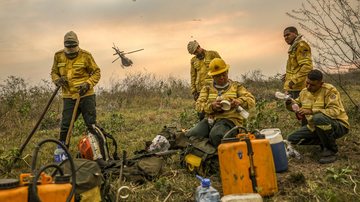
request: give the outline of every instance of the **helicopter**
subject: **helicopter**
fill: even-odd
[[[118,47],[117,48],[113,42],[113,47],[112,47],[115,51],[116,52],[112,55],[116,55],[120,56],[113,61],[111,62],[113,63],[120,58],[121,58],[122,68],[131,66],[133,64],[132,60],[131,60],[124,55],[127,54],[128,54],[144,50],[145,49],[140,49],[124,53],[124,51],[120,51]]]

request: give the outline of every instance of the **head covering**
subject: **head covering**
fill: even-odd
[[[194,41],[190,41],[187,46],[188,51],[190,54],[194,54],[197,49],[198,48],[199,44],[195,39]]]
[[[210,62],[209,66],[209,70],[208,75],[211,76],[217,75],[222,73],[228,70],[230,66],[227,64],[226,64],[224,60],[219,58],[215,58]]]
[[[70,46],[78,46],[79,44],[79,43],[76,33],[72,31],[70,31],[66,33],[64,37],[64,45],[65,47]]]

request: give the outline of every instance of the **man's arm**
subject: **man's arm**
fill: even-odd
[[[51,78],[54,83],[59,79],[60,79],[61,76],[59,71],[57,59],[56,55],[55,53],[53,63],[51,71]]]
[[[209,93],[209,87],[207,86],[205,86],[201,89],[199,97],[196,102],[195,105],[195,107],[196,111],[200,112],[204,111],[204,112],[209,114],[214,112],[211,105],[212,103],[208,101]]]
[[[88,71],[90,76],[89,78],[86,82],[90,84],[90,89],[94,87],[99,81],[101,77],[101,73],[100,69],[95,62],[91,54],[89,54],[88,63]]]
[[[313,109],[313,113],[322,113],[332,118],[337,118],[337,117],[341,112],[343,109],[343,107],[340,98],[340,93],[334,88],[332,89],[330,89],[325,95],[325,108],[323,109]]]
[[[191,93],[193,94],[197,92],[196,87],[196,85],[197,71],[194,67],[193,63],[193,59],[191,59],[191,68],[190,72],[191,80]]]
[[[254,107],[255,107],[255,98],[245,87],[240,84],[238,84],[237,92],[238,98],[237,98],[232,101],[233,103],[235,102],[236,104],[234,105],[239,105],[244,108],[246,109],[250,109]]]
[[[299,83],[301,83],[305,81],[308,74],[313,68],[313,66],[311,56],[311,51],[310,47],[306,42],[302,41],[301,41],[298,46],[295,53],[297,61],[299,66],[299,70],[296,74],[295,77],[292,78],[290,82],[292,82],[294,86],[295,85]],[[290,83],[289,86],[290,88]]]

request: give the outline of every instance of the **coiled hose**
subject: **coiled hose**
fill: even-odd
[[[44,166],[39,169],[39,171],[36,170],[36,165],[38,153],[42,145],[48,142],[52,142],[55,143],[61,147],[65,152],[67,156],[70,163],[72,182],[72,188],[70,193],[66,200],[66,202],[70,202],[72,198],[75,193],[76,179],[75,166],[72,158],[68,150],[65,145],[62,144],[59,140],[53,139],[45,139],[40,142],[36,145],[35,149],[33,152],[33,156],[31,166],[31,171],[33,176],[35,176],[33,179],[32,183],[32,187],[31,191],[34,198],[33,200],[36,201],[40,201],[40,200],[37,193],[37,182],[42,172],[49,168],[54,168],[59,171],[60,175],[63,177],[64,173],[60,166],[56,164],[51,164]]]

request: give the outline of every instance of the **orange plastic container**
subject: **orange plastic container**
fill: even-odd
[[[38,191],[38,196],[42,202],[65,202],[70,193],[73,186],[69,183],[61,184],[57,184],[53,183],[52,178],[49,176],[41,175],[44,176],[40,183],[37,187]],[[24,180],[29,178],[31,174],[20,174],[20,181],[16,187],[5,189],[0,189],[0,202],[27,202],[28,198],[29,188]],[[73,197],[71,201],[74,201],[74,197]]]
[[[218,152],[221,176],[223,193],[224,195],[250,193],[258,193],[262,196],[270,196],[277,192],[278,190],[275,168],[270,143],[268,139],[255,139],[249,140],[253,152],[252,159],[248,154],[248,144],[244,141],[239,141],[239,139],[234,139],[231,141],[221,143],[218,148]]]

